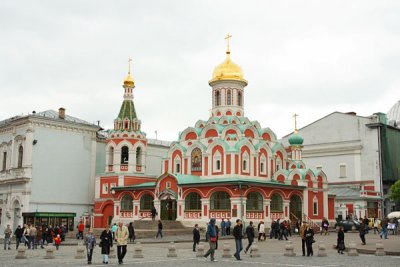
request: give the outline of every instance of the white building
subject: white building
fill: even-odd
[[[355,215],[363,218],[366,214],[368,217],[381,216],[381,205],[382,187],[380,155],[380,140],[379,127],[373,127],[372,125],[380,122],[380,115],[374,115],[367,117],[359,116],[352,112],[346,113],[334,112],[300,129],[299,134],[304,138],[302,158],[306,165],[313,167],[323,167],[328,179],[330,194],[336,195],[335,202],[335,218],[340,215],[344,218],[347,215]],[[288,141],[290,134],[282,138],[282,140],[285,146],[289,146]]]
[[[13,229],[24,222],[50,225],[63,224],[74,227],[81,216],[88,216],[93,212],[94,188],[96,169],[96,158],[101,169],[104,169],[104,152],[105,142],[96,137],[100,127],[74,117],[65,115],[65,109],[60,108],[58,112],[50,110],[25,116],[17,116],[0,122],[0,228],[1,234],[8,223]]]

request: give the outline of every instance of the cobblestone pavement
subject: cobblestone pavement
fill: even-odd
[[[223,242],[227,242],[230,246],[233,254],[234,244],[234,240],[226,240],[219,243],[219,248],[216,252],[216,258],[219,262],[214,262],[206,261],[202,258],[196,258],[194,253],[191,248],[191,243],[176,243],[178,258],[167,258],[167,251],[168,244],[163,243],[147,244],[143,244],[143,250],[144,258],[140,259],[134,259],[133,254],[134,244],[128,245],[128,252],[124,260],[124,266],[161,266],[165,267],[196,266],[224,266],[228,265],[233,266],[266,266],[303,267],[325,266],[329,267],[344,266],[400,266],[400,256],[386,256],[380,257],[372,255],[361,254],[357,257],[351,257],[346,255],[338,255],[332,246],[336,239],[336,234],[333,233],[329,236],[322,236],[316,235],[317,243],[314,244],[314,257],[301,257],[301,242],[299,237],[290,238],[295,248],[296,257],[287,257],[283,256],[285,241],[271,240],[267,239],[267,241],[258,243],[261,257],[253,258],[242,253],[242,261],[237,261],[232,258],[221,258]],[[31,250],[27,251],[27,255],[28,259],[15,259],[16,252],[14,245],[12,250],[0,250],[0,266],[87,266],[85,259],[74,259],[77,246],[62,246],[59,251],[55,251],[55,259],[43,259],[46,250]],[[396,237],[390,236],[388,240],[383,240],[386,249],[395,245],[399,251],[400,243],[400,237]],[[328,257],[317,257],[318,242],[325,242],[327,249]],[[100,248],[96,247],[93,257],[93,262],[92,266],[103,266],[100,252]],[[375,246],[375,241],[381,241],[377,236],[367,235],[367,246],[370,245],[374,250]],[[356,241],[358,247],[361,247],[359,238],[357,234],[346,234],[346,243],[352,240]],[[117,263],[116,259],[110,259],[110,265],[116,267]],[[247,240],[244,240],[243,245],[247,246]]]

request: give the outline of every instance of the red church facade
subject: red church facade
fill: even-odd
[[[164,220],[178,220],[192,225],[195,222],[205,222],[212,218],[237,219],[259,221],[264,220],[268,226],[275,219],[308,220],[318,222],[324,218],[334,221],[334,196],[328,195],[328,185],[326,176],[322,169],[308,169],[301,158],[303,140],[296,130],[291,138],[289,147],[284,148],[270,128],[262,128],[258,122],[249,120],[244,114],[244,91],[247,83],[239,66],[232,61],[228,49],[225,61],[215,68],[212,78],[209,83],[212,89],[212,108],[210,117],[206,120],[198,120],[195,125],[184,130],[177,141],[172,143],[162,164],[162,175],[155,177],[143,175],[146,163],[141,159],[146,152],[146,139],[135,116],[124,114],[118,117],[107,141],[107,159],[109,164],[105,173],[96,181],[96,190],[107,193],[97,193],[95,208],[95,227],[102,227],[112,221],[130,222],[134,220],[150,219],[150,210],[153,206],[157,209],[159,217]],[[131,93],[134,86],[125,82],[124,89]],[[128,159],[124,164],[124,155],[128,155]]]

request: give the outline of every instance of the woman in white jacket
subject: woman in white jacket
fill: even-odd
[[[258,241],[262,241],[265,240],[265,226],[263,221],[261,221],[259,226],[258,233]]]

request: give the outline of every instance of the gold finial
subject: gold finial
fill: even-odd
[[[227,34],[227,37],[226,35],[225,40],[227,40],[227,47],[226,54],[230,54],[230,40],[232,36],[233,35]]]
[[[296,135],[298,133],[297,124],[297,118],[299,115],[295,113],[293,116],[294,118],[295,127],[294,132]]]
[[[128,63],[128,73],[130,76],[131,64],[132,60],[129,56]]]

